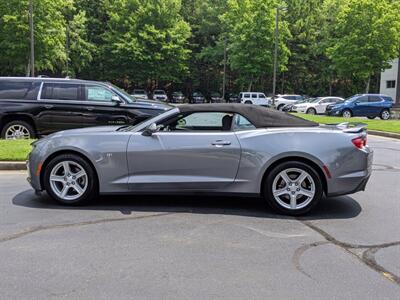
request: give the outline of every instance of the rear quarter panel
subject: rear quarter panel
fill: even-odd
[[[261,185],[263,177],[269,167],[274,163],[281,159],[288,158],[304,158],[310,160],[320,167],[321,171],[325,165],[329,170],[332,177],[330,180],[324,172],[327,183],[328,192],[337,192],[336,179],[340,177],[356,172],[362,171],[367,168],[367,163],[365,155],[355,148],[350,140],[356,135],[341,132],[341,131],[316,128],[282,128],[278,129],[261,129],[250,131],[245,131],[237,133],[242,149],[242,154],[236,181],[238,189],[243,189],[249,192],[258,193],[261,189]]]

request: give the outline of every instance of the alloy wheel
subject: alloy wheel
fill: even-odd
[[[77,199],[83,195],[86,191],[88,186],[88,177],[86,172],[83,167],[79,164],[73,161],[62,161],[55,166],[51,171],[49,179],[51,189],[57,196],[66,201],[72,201]]]
[[[273,182],[272,191],[274,198],[278,204],[284,208],[292,210],[299,210],[307,206],[312,201],[314,197],[316,192],[316,188],[315,183],[311,175],[307,172],[301,169],[297,168],[290,168],[282,171],[276,175]]]
[[[5,139],[30,139],[31,137],[29,130],[25,126],[18,124],[14,124],[16,125],[12,125],[8,128],[7,129],[5,133]]]
[[[381,114],[381,118],[384,120],[388,120],[390,117],[390,112],[386,110],[384,110]]]
[[[347,110],[346,109],[343,113],[343,117],[346,118],[351,118],[351,112]]]

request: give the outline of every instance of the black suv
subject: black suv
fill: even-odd
[[[155,101],[136,100],[121,89],[109,83],[74,79],[38,78],[18,77],[0,77],[0,126],[1,138],[11,139],[22,138],[34,138],[61,130],[100,125],[116,125],[135,124],[170,109],[171,106]]]

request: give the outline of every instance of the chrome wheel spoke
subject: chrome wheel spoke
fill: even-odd
[[[66,175],[70,174],[70,170],[69,163],[67,162],[63,162],[63,164],[64,174]]]
[[[73,185],[72,184],[72,188],[80,195],[82,195],[84,192],[84,190],[77,184]]]
[[[314,196],[314,192],[311,190],[307,190],[303,188],[300,188],[300,192],[299,190],[298,194],[303,195],[308,197],[312,197]]]
[[[59,182],[63,182],[64,184],[65,180],[63,176],[51,175],[50,178],[51,181]]]
[[[289,193],[286,188],[282,188],[284,189],[281,189],[273,191],[274,196],[276,197],[281,196],[286,194],[290,194]]]
[[[302,171],[296,180],[297,181],[299,186],[301,186],[301,185],[306,178],[307,178],[308,174],[304,171]]]
[[[76,178],[77,179],[78,179],[84,176],[86,176],[86,172],[82,170],[72,175]]]
[[[286,184],[287,185],[293,181],[291,180],[286,172],[287,171],[283,171],[279,174],[280,176],[284,181]]]
[[[65,198],[65,197],[67,194],[70,188],[69,186],[65,185],[64,185],[61,191],[60,196],[61,198]]]
[[[290,197],[290,208],[292,209],[296,209],[297,205],[297,198],[295,194],[292,194]]]

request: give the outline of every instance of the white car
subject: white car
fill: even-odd
[[[266,97],[264,93],[258,92],[241,92],[239,95],[240,103],[249,104],[253,104],[258,105],[265,106],[269,107],[271,104],[271,99]]]
[[[340,97],[332,97],[328,96],[330,97],[320,97],[316,98],[309,102],[297,104],[293,106],[292,111],[301,113],[312,114],[325,114],[326,110],[326,107],[331,104],[335,104],[344,101],[344,99]]]
[[[275,99],[275,106],[278,110],[282,110],[283,107],[288,104],[293,104],[297,101],[305,99],[304,98],[304,97],[300,95],[277,95],[277,96]]]
[[[163,90],[154,90],[153,95],[153,100],[166,101],[168,100],[168,97],[165,91]]]
[[[146,100],[148,100],[148,96],[146,91],[143,89],[134,89],[132,94],[130,95],[137,99]]]

